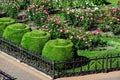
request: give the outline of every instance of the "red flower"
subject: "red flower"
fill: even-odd
[[[101,31],[99,28],[97,31],[98,35]]]

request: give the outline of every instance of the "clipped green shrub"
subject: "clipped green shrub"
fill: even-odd
[[[22,37],[25,33],[30,31],[31,30],[29,26],[25,24],[19,23],[14,23],[16,24],[12,24],[8,26],[7,27],[4,32],[2,37],[5,38],[5,39],[10,41],[18,45],[20,44]]]
[[[9,17],[2,17],[4,18],[0,18],[0,22],[7,24],[6,25],[6,26],[10,24],[15,23],[15,20]]]
[[[0,37],[2,37],[2,35],[6,26],[5,25],[5,24],[0,22]]]
[[[25,34],[24,35],[21,42],[22,47],[27,49],[31,51],[32,52],[36,53],[37,54],[41,54],[43,47],[45,44],[50,38],[50,33],[39,30],[34,30],[31,32],[29,32]]]
[[[73,44],[70,40],[60,39],[54,39],[56,40],[51,40],[46,43],[44,47],[42,52],[42,56],[50,60],[57,61],[64,61],[69,60],[73,58],[73,55],[72,50]]]
[[[15,22],[15,20],[8,17],[4,18],[0,18],[0,37],[2,37],[4,31],[7,26],[7,25],[11,24]]]

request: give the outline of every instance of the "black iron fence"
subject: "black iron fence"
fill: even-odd
[[[13,77],[0,70],[0,80],[15,80],[17,79]]]
[[[104,72],[108,72],[114,70],[114,71],[116,70],[120,70],[120,56],[119,52],[118,54],[111,55],[113,54],[109,55],[106,55],[102,57],[96,57],[93,59],[86,58],[84,57],[80,57],[80,56],[75,58],[75,59],[69,61],[63,62],[56,62],[48,60],[47,60],[44,58],[40,56],[38,56],[32,53],[27,50],[26,50],[21,47],[14,44],[9,41],[5,40],[1,38],[0,39],[0,50],[20,60],[20,61],[25,63],[43,72],[48,75],[49,75],[53,78],[65,77],[66,76],[83,75],[93,73]]]

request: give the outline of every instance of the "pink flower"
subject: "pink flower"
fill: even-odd
[[[43,5],[40,7],[44,9],[44,5]]]
[[[117,19],[118,22],[120,22],[120,19]]]
[[[40,9],[41,8],[37,8],[36,11],[39,11]]]
[[[112,11],[113,13],[117,12],[117,9],[113,9]]]
[[[30,8],[34,8],[35,6],[36,5],[31,5]]]
[[[60,29],[60,32],[63,32],[63,29]]]
[[[37,15],[39,12],[36,12]]]
[[[45,28],[48,28],[48,26],[45,26]]]
[[[27,9],[28,13],[30,10],[29,6]]]
[[[44,13],[48,15],[50,14],[46,11],[48,10],[44,10]]]
[[[57,23],[60,24],[60,16],[58,16],[58,20]]]
[[[108,8],[109,9],[111,9],[113,7],[109,5]]]

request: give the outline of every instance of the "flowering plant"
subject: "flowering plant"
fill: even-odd
[[[65,29],[66,25],[65,24],[61,22],[60,16],[56,17],[58,16],[53,16],[55,17],[50,17],[45,21],[44,26],[41,27],[45,29],[44,30],[51,33],[51,35],[52,39],[59,38],[65,38],[65,33],[66,27]]]
[[[73,32],[69,35],[69,39],[71,39],[74,44],[75,49],[79,50],[83,50],[90,49],[90,50],[97,47],[105,46],[107,43],[106,41],[102,40],[100,34],[101,30],[99,28],[98,30],[93,32],[89,31],[85,32],[82,28],[81,30],[75,29],[75,31],[71,31]]]
[[[35,4],[30,5],[27,9],[26,12],[26,13],[30,20],[35,22],[37,25],[42,26],[44,22],[44,20],[45,22],[48,16],[49,18],[49,13],[48,12],[44,6],[43,4],[43,6],[39,6]]]
[[[19,11],[20,6],[14,1],[3,1],[2,5],[1,5],[3,12],[7,13],[8,16],[13,18],[17,18],[17,15]]]
[[[60,16],[57,17],[54,17],[50,18],[46,21],[46,25],[45,25],[40,29],[43,30],[44,30],[51,33],[51,35],[52,39],[56,38],[60,38],[69,39],[74,43],[74,48],[78,50],[92,49],[99,46],[105,46],[107,43],[101,39],[100,33],[101,31],[99,28],[98,30],[94,32],[88,31],[87,32],[82,28],[75,28],[71,26],[72,27],[68,26],[67,22],[66,24],[61,22]]]

